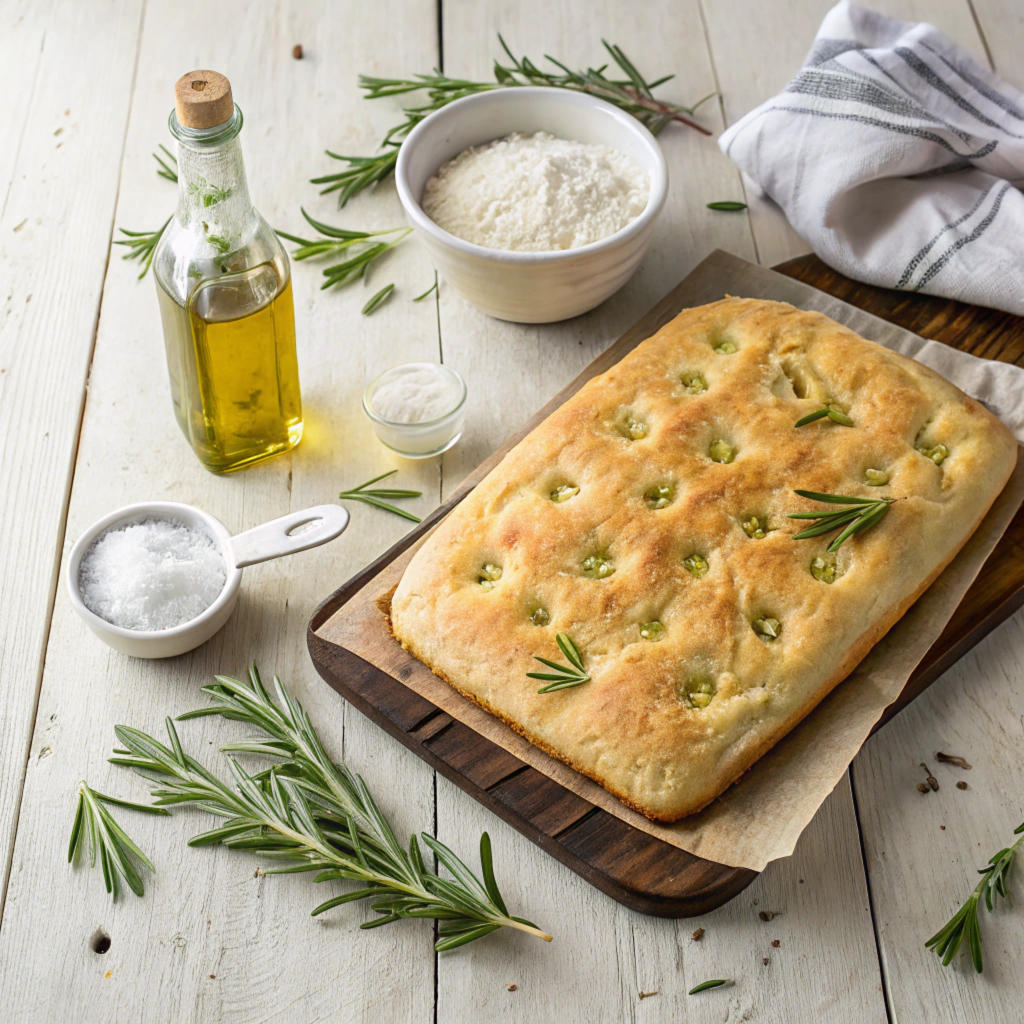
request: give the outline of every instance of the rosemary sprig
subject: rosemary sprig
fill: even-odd
[[[525,673],[530,678],[545,681],[549,684],[539,689],[538,693],[546,693],[574,687],[588,682],[590,678],[584,667],[581,653],[578,646],[566,633],[558,632],[556,636],[556,643],[569,663],[568,667],[535,654],[534,658],[554,671],[548,673],[536,672]]]
[[[880,522],[896,499],[888,497],[877,498],[844,496],[796,489],[796,494],[809,499],[848,507],[839,510],[790,513],[787,518],[802,520],[817,520],[813,525],[793,535],[793,539],[805,539],[815,537],[842,528],[842,532],[828,545],[827,552],[834,552],[851,536],[866,531]]]
[[[394,283],[389,283],[372,297],[366,304],[361,311],[362,315],[370,315],[382,305],[388,301],[395,288]]]
[[[90,853],[90,863],[93,868],[99,855],[106,891],[116,898],[119,888],[118,878],[122,878],[140,898],[144,893],[143,880],[134,859],[153,873],[155,868],[149,859],[119,825],[104,805],[110,804],[149,814],[168,816],[169,812],[159,807],[139,804],[106,795],[92,789],[83,779],[79,786],[79,798],[68,850],[68,861],[73,863],[88,843]]]
[[[418,491],[397,489],[369,489],[371,485],[398,473],[396,469],[380,475],[351,490],[341,491],[338,498],[356,500],[377,507],[416,523],[421,523],[421,519],[413,514],[381,499],[394,499],[413,498],[422,496],[422,492]]]
[[[947,966],[957,953],[966,936],[973,964],[977,973],[983,973],[982,944],[978,915],[978,903],[983,893],[987,909],[992,913],[997,897],[1007,897],[1006,882],[1008,873],[1018,849],[1024,841],[1024,822],[1014,830],[1014,834],[1022,836],[1011,846],[1000,850],[990,858],[988,866],[977,870],[983,877],[966,901],[943,927],[925,943],[926,948],[933,950],[940,958],[943,966]]]
[[[141,280],[146,274],[151,264],[156,246],[159,240],[170,221],[170,216],[159,229],[155,231],[131,231],[127,229],[118,229],[127,238],[115,240],[114,244],[129,246],[129,251],[122,258],[126,260],[140,260],[143,267],[137,278]]]
[[[373,928],[404,918],[431,918],[442,922],[435,950],[452,949],[507,926],[550,941],[552,937],[530,922],[510,915],[495,882],[489,837],[484,832],[480,845],[482,882],[445,844],[424,833],[421,839],[453,877],[445,879],[427,869],[415,834],[404,849],[373,799],[361,777],[329,757],[306,712],[275,676],[276,701],[268,694],[254,665],[247,683],[222,675],[203,690],[217,703],[179,717],[183,719],[214,715],[247,723],[264,735],[224,746],[235,785],[229,787],[183,750],[172,720],[166,719],[169,747],[137,729],[119,726],[115,729],[122,746],[110,761],[135,769],[156,783],[152,793],[158,805],[192,805],[224,820],[220,826],[191,838],[189,846],[222,845],[279,861],[282,867],[268,873],[318,872],[314,881],[346,879],[361,883],[358,888],[323,902],[311,912],[316,915],[348,902],[368,899],[379,916],[360,927]],[[231,754],[270,758],[277,763],[251,776]]]
[[[344,170],[312,179],[312,184],[326,185],[321,194],[338,191],[340,208],[358,193],[388,177],[394,169],[401,142],[417,124],[434,111],[461,97],[502,88],[526,85],[559,88],[589,93],[609,102],[637,118],[656,136],[669,122],[677,121],[708,135],[710,131],[690,118],[709,95],[690,108],[655,99],[652,90],[675,77],[670,75],[648,82],[619,47],[602,40],[603,45],[623,77],[608,77],[608,64],[576,72],[552,57],[545,57],[555,68],[547,71],[539,69],[528,57],[516,58],[500,34],[497,38],[511,64],[494,63],[494,82],[479,82],[448,77],[439,71],[427,75],[419,74],[409,78],[383,78],[361,75],[358,82],[368,99],[391,97],[426,90],[428,103],[403,109],[405,120],[388,131],[381,142],[381,153],[374,156],[349,156],[327,151],[328,156],[348,164]]]
[[[310,240],[278,230],[277,235],[301,246],[292,253],[293,259],[300,260],[327,254],[344,253],[346,258],[341,262],[328,267],[322,272],[326,279],[320,290],[333,286],[349,284],[365,276],[373,262],[400,243],[413,230],[408,227],[371,232],[355,231],[334,227],[313,219],[302,207],[301,212],[306,221],[325,238]],[[389,241],[380,241],[381,238],[390,235],[398,236]]]
[[[159,166],[157,171],[158,175],[174,183],[178,183],[177,163],[177,159],[163,144],[159,144],[159,147],[171,162],[169,165],[157,152],[152,154]]]
[[[852,427],[855,425],[853,420],[847,415],[833,405],[829,404],[803,417],[793,425],[798,428],[806,425],[818,420],[826,417],[836,424]]]

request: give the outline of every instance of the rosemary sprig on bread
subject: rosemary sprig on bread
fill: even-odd
[[[537,692],[541,694],[557,691],[578,686],[590,681],[590,675],[586,672],[579,647],[566,633],[558,632],[555,641],[570,665],[566,666],[537,655],[532,657],[550,668],[552,672],[529,672],[525,674],[530,678],[549,682],[546,686],[540,688]]]
[[[845,507],[832,511],[825,510],[790,513],[787,518],[801,520],[815,520],[814,524],[795,534],[792,539],[809,539],[840,529],[841,533],[828,545],[827,552],[834,552],[853,535],[864,532],[879,523],[896,499],[888,497],[879,498],[846,496],[798,489],[795,493],[808,499]]]

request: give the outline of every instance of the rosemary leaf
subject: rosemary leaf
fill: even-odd
[[[370,489],[372,485],[397,473],[397,469],[382,474],[350,490],[340,492],[339,497],[359,501],[385,510],[415,523],[421,523],[421,519],[413,514],[381,499],[386,498],[412,498],[422,496],[422,492],[418,491],[393,489]]]
[[[729,984],[729,979],[716,979],[706,981],[689,990],[688,994],[693,995],[703,991],[720,987]]]
[[[395,287],[394,283],[389,283],[372,297],[365,305],[362,310],[362,315],[370,315],[388,300],[393,292]]]
[[[716,211],[741,211],[747,209],[747,204],[739,201],[716,201],[707,204],[708,209]]]
[[[415,302],[420,302],[438,290],[438,277],[435,270],[434,280],[433,284],[424,292],[420,295],[411,300]]]
[[[171,163],[169,164],[156,153],[152,154],[159,166],[157,171],[158,175],[174,183],[178,183],[177,164],[177,159],[163,144],[159,144],[159,149],[161,149]]]

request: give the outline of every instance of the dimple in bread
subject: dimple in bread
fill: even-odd
[[[1016,442],[999,419],[931,370],[862,338],[823,315],[761,300],[730,299],[685,311],[605,373],[595,378],[528,435],[447,517],[412,559],[391,602],[392,629],[404,647],[466,696],[651,819],[674,821],[706,806],[779,740],[849,673],[946,566],[982,520],[1016,464]],[[819,507],[793,494],[796,489],[897,499],[880,524],[826,553],[834,535],[793,540],[805,523],[785,516]],[[563,661],[554,639],[561,630],[579,645],[591,680],[571,689],[538,695],[535,655]],[[854,427],[821,419],[797,429],[796,421],[828,404],[848,414]]]

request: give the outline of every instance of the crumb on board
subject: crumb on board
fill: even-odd
[[[956,787],[961,790],[966,790],[969,788],[967,783],[961,780],[956,783]]]
[[[944,825],[940,825],[940,829],[943,830],[947,829],[946,828],[946,826]]]
[[[638,995],[640,1000],[659,994],[659,990],[652,990],[654,991],[643,992],[639,992]]]
[[[298,60],[303,58],[303,49],[301,44],[296,44],[292,50],[292,55],[294,59]]]
[[[696,928],[691,935],[691,939],[696,942],[701,940],[705,933],[705,930],[702,928]]]
[[[209,976],[210,979],[215,979],[216,977],[216,975],[212,973]]]
[[[780,940],[778,939],[773,939],[771,942],[771,946],[774,948],[779,948],[780,944]]]
[[[930,792],[929,786],[925,783],[917,783],[917,790],[923,794],[926,794]]]
[[[946,754],[942,752],[936,752],[936,758],[939,762],[951,764],[970,771],[973,767],[961,756]]]
[[[112,973],[112,969],[105,971],[104,977],[105,979],[109,979],[111,977]]]
[[[771,921],[775,916],[779,916],[781,912],[773,911],[760,911],[758,915],[761,921],[767,922]]]
[[[763,965],[767,965],[771,962],[770,961],[769,957],[764,957],[762,963],[763,961]]]
[[[517,991],[518,987],[515,983],[510,983],[506,985],[507,991],[512,992]]]

